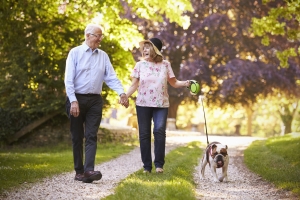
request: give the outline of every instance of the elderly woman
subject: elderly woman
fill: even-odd
[[[171,67],[170,62],[164,60],[161,51],[163,45],[160,39],[156,38],[152,38],[140,42],[140,49],[143,59],[136,63],[131,75],[132,79],[132,83],[126,94],[128,98],[138,89],[138,94],[135,103],[139,129],[139,136],[141,156],[145,173],[150,173],[152,169],[151,142],[151,125],[153,119],[154,125],[153,131],[154,137],[154,154],[155,156],[154,163],[157,173],[162,173],[165,162],[166,125],[169,104],[168,83],[174,88],[187,87],[190,85],[190,81],[181,81],[177,80]]]

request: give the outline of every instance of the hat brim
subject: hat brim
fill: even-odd
[[[150,43],[152,45],[155,52],[157,54],[163,57],[162,53],[158,50],[156,46],[149,40],[146,40],[139,42],[140,50],[142,53],[143,49],[145,43]]]

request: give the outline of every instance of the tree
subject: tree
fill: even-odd
[[[251,26],[254,35],[262,37],[261,43],[267,46],[272,45],[273,47],[273,51],[276,55],[280,62],[280,66],[285,68],[289,67],[291,62],[299,68],[300,42],[299,26],[300,18],[300,6],[299,1],[291,0],[278,1],[276,0],[263,0],[263,5],[267,8],[267,12],[261,16],[253,18]],[[294,105],[298,105],[297,100],[295,101],[284,101],[281,105],[279,111],[282,120],[285,127],[285,133],[291,133],[291,126],[293,119],[295,111]],[[299,98],[299,90],[290,95],[289,99]],[[300,87],[298,83],[295,87],[296,88]],[[299,76],[297,78],[299,81]]]
[[[300,100],[290,99],[283,98],[281,101],[280,105],[280,109],[278,111],[283,123],[284,129],[284,134],[287,134],[292,132],[292,125],[298,106],[298,101]]]
[[[299,48],[300,40],[299,28],[300,18],[300,6],[299,1],[295,0],[283,0],[285,1],[277,0],[263,0],[263,4],[268,8],[267,14],[259,17],[253,17],[251,26],[253,33],[258,36],[262,37],[262,43],[267,46],[271,43],[276,41],[276,39],[280,38],[280,43],[277,42],[278,46],[276,46],[276,55],[280,61],[282,67],[288,67],[288,57],[299,57],[300,53],[300,46]]]
[[[63,111],[65,96],[63,80],[65,65],[65,60],[70,49],[82,43],[85,25],[90,22],[102,24],[106,36],[100,47],[109,53],[113,65],[122,81],[128,80],[129,70],[135,63],[129,49],[133,48],[142,37],[136,25],[129,21],[120,17],[124,12],[121,2],[112,0],[100,1],[93,0],[73,1],[68,2],[62,1],[36,1],[26,0],[20,1],[12,0],[3,2],[0,6],[0,60],[0,89],[1,99],[0,103],[1,119],[1,126],[8,125],[1,128],[2,132],[0,136],[11,134],[39,118],[59,110]],[[160,15],[163,13],[173,21],[182,25],[188,23],[188,18],[183,14],[182,6],[186,9],[191,9],[189,2],[185,0],[174,1],[174,0],[155,2],[148,0],[131,2],[134,11],[136,11],[138,16],[160,20]],[[107,100],[113,93],[104,87],[103,95]],[[16,122],[23,121],[15,126],[10,126],[11,121]],[[172,10],[167,5],[172,3]],[[157,6],[161,6],[167,9],[161,9]],[[109,106],[109,100],[105,105]]]
[[[225,66],[224,66],[222,87],[220,91],[220,95],[222,98],[222,103],[233,105],[242,105],[245,109],[248,116],[247,131],[249,136],[251,135],[252,117],[254,111],[252,108],[259,98],[265,98],[269,96],[294,96],[297,92],[297,80],[299,77],[299,69],[297,65],[291,63],[289,68],[276,68],[272,65],[261,62],[253,62],[237,59],[230,62]],[[285,117],[282,118],[287,131],[290,131],[294,113],[292,114],[286,110],[289,106],[286,101],[281,103],[281,107],[283,108],[279,110],[284,112]]]
[[[279,65],[278,59],[274,55],[274,43],[269,46],[264,46],[261,42],[261,37],[254,37],[250,30],[251,21],[253,17],[258,17],[262,15],[266,12],[267,8],[257,1],[253,2],[244,0],[240,1],[233,0],[229,1],[209,0],[200,1],[192,0],[194,11],[185,13],[190,17],[191,23],[188,29],[184,29],[176,24],[166,20],[162,23],[158,24],[135,18],[128,14],[127,17],[138,25],[146,38],[154,36],[158,36],[165,42],[163,52],[170,61],[176,76],[180,79],[195,79],[201,84],[203,93],[206,97],[208,105],[224,107],[227,105],[238,105],[242,104],[249,113],[248,119],[249,122],[248,127],[251,127],[251,110],[252,106],[260,95],[264,95],[272,91],[272,88],[279,88],[283,93],[294,86],[294,77],[284,76],[280,76],[281,71],[275,71]],[[180,103],[183,99],[197,101],[197,97],[193,97],[189,95],[187,90],[180,90],[169,87],[170,101],[169,117],[176,118],[177,108]],[[281,80],[291,80],[291,85],[280,85]],[[268,75],[268,71],[271,65],[274,69],[268,79],[262,75]],[[273,86],[266,89],[263,85],[269,84]],[[251,129],[248,128],[248,134],[251,134]],[[268,80],[268,84],[263,82]],[[238,85],[239,89],[234,87]]]

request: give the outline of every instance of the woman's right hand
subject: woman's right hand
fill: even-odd
[[[126,94],[125,93],[121,95],[119,101],[120,104],[127,108],[129,107],[129,100]]]

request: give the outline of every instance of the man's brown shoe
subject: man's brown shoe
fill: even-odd
[[[85,183],[91,183],[96,180],[100,180],[102,177],[102,175],[100,171],[88,171],[84,173],[84,176],[82,181]]]
[[[76,174],[74,180],[81,181],[83,180],[84,176],[83,172],[82,174]]]

